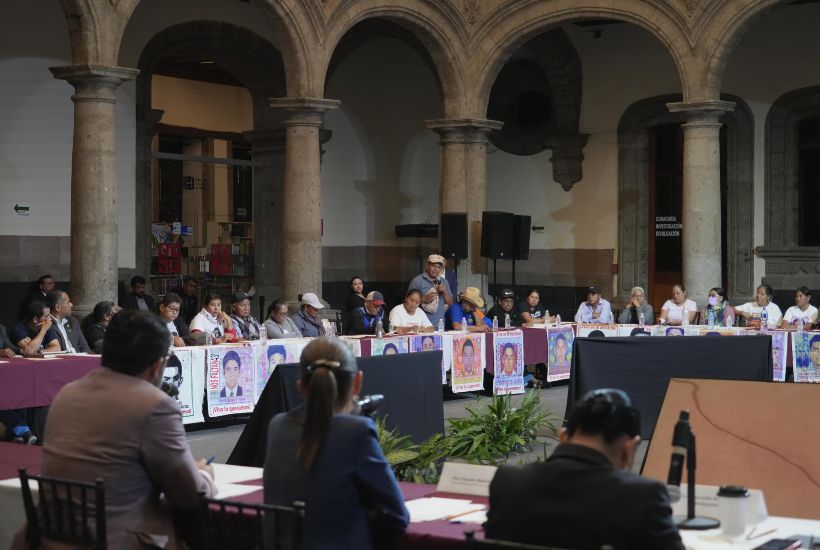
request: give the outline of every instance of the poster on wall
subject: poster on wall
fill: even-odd
[[[612,324],[579,323],[576,328],[576,333],[577,337],[611,337],[618,336],[618,325]]]
[[[794,381],[801,383],[820,383],[820,333],[812,332],[793,332],[791,336],[792,338],[792,364],[794,372]]]
[[[298,363],[303,349],[309,343],[310,339],[276,339],[257,346],[253,346],[256,354],[255,363],[255,385],[254,404],[257,403],[270,377],[278,365],[286,363]]]
[[[205,350],[201,348],[175,348],[163,371],[163,381],[175,386],[180,392],[174,399],[179,403],[184,424],[190,424],[204,421],[202,410],[202,399],[204,391],[205,366]]]
[[[463,334],[453,335],[451,383],[453,393],[482,390],[485,365],[485,353],[484,349],[485,341],[484,334],[479,333],[469,334]]]
[[[213,346],[206,348],[207,360],[208,388],[207,392],[208,414],[212,417],[251,412],[254,407],[254,377],[255,357],[254,346]]]
[[[524,368],[523,335],[522,331],[502,331],[494,333],[493,346],[494,370],[493,391],[494,395],[503,394],[515,394],[524,393]]]
[[[403,353],[408,353],[408,338],[404,336],[399,337],[375,338],[371,341],[371,356],[384,355],[389,355]]]
[[[570,378],[573,345],[575,337],[571,326],[563,326],[553,327],[547,329],[547,352],[548,356],[547,373],[547,381],[551,382]]]
[[[452,338],[446,339],[440,334],[422,334],[410,336],[409,339],[410,351],[414,352],[442,350],[441,372],[442,378],[442,384],[446,384],[446,374],[452,358]],[[445,346],[446,342],[450,344]]]

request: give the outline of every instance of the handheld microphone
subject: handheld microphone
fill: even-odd
[[[384,395],[380,394],[376,394],[365,396],[358,400],[357,405],[359,411],[358,415],[371,417],[376,411],[384,399]]]
[[[684,464],[691,437],[691,427],[689,421],[689,413],[686,409],[680,412],[679,419],[675,426],[672,443],[672,452],[667,484],[667,489],[669,493],[670,501],[674,503],[680,500],[680,486]]]
[[[436,286],[440,285],[442,281],[440,276],[435,279],[435,282]]]
[[[179,389],[177,386],[166,381],[162,381],[160,385],[160,389],[165,393],[171,397],[175,398],[180,394]]]

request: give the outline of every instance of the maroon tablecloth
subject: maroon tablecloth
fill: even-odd
[[[60,356],[48,359],[33,359],[21,358],[3,359],[0,366],[0,410],[33,407],[49,405],[59,390],[65,385],[82,377],[92,370],[100,366],[100,356]]]
[[[410,523],[405,536],[398,543],[397,550],[421,549],[430,550],[464,548],[464,531],[475,530],[477,538],[483,538],[481,525],[451,523],[444,521],[431,521],[420,523]],[[43,452],[42,447],[0,442],[0,480],[18,477],[18,468],[26,467],[30,473],[36,474],[40,473]],[[436,493],[436,486],[407,483],[399,483],[406,501],[431,496],[462,498],[485,503],[489,500],[485,497],[468,497],[446,493]],[[248,503],[262,503],[263,491],[256,491],[250,494],[239,496],[236,500]],[[246,483],[252,485],[261,485],[261,480]]]

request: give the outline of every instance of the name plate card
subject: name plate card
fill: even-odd
[[[446,462],[443,466],[442,473],[436,491],[475,496],[489,496],[489,485],[494,476],[497,469],[495,466],[460,463]]]

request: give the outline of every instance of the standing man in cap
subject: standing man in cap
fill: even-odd
[[[318,316],[318,310],[323,309],[324,306],[315,293],[304,293],[300,298],[301,307],[299,311],[292,319],[294,324],[303,337],[310,337],[325,336],[325,331],[324,327]]]
[[[453,298],[449,284],[443,275],[446,260],[443,256],[436,254],[431,254],[427,259],[426,267],[424,272],[412,279],[408,287],[408,291],[415,289],[419,290],[422,294],[421,306],[433,326],[437,326],[439,321],[444,318],[446,307],[453,304]]]
[[[496,299],[496,305],[491,308],[487,315],[490,320],[497,316],[499,327],[505,327],[505,318],[508,314],[510,318],[510,325],[513,327],[520,327],[524,322],[518,309],[515,307],[516,303],[514,292],[508,288],[504,288]]]
[[[236,330],[238,338],[246,340],[260,340],[261,324],[250,313],[251,307],[250,298],[244,291],[236,291],[232,298],[232,311],[231,318],[234,322],[234,326]]]
[[[474,287],[468,287],[460,294],[458,303],[452,305],[447,312],[447,325],[448,329],[457,330],[462,330],[465,321],[467,325],[466,329],[471,332],[486,332],[492,330],[492,322],[481,310],[485,303],[478,288]]]
[[[388,320],[384,315],[384,299],[382,293],[376,291],[372,291],[366,295],[365,304],[352,311],[350,323],[349,334],[355,335],[366,334],[375,335],[377,322],[382,321],[384,331],[388,332]]]
[[[587,301],[581,303],[575,316],[575,323],[594,323],[609,324],[613,323],[613,318],[610,303],[601,297],[601,292],[598,287],[592,286],[588,288]]]

